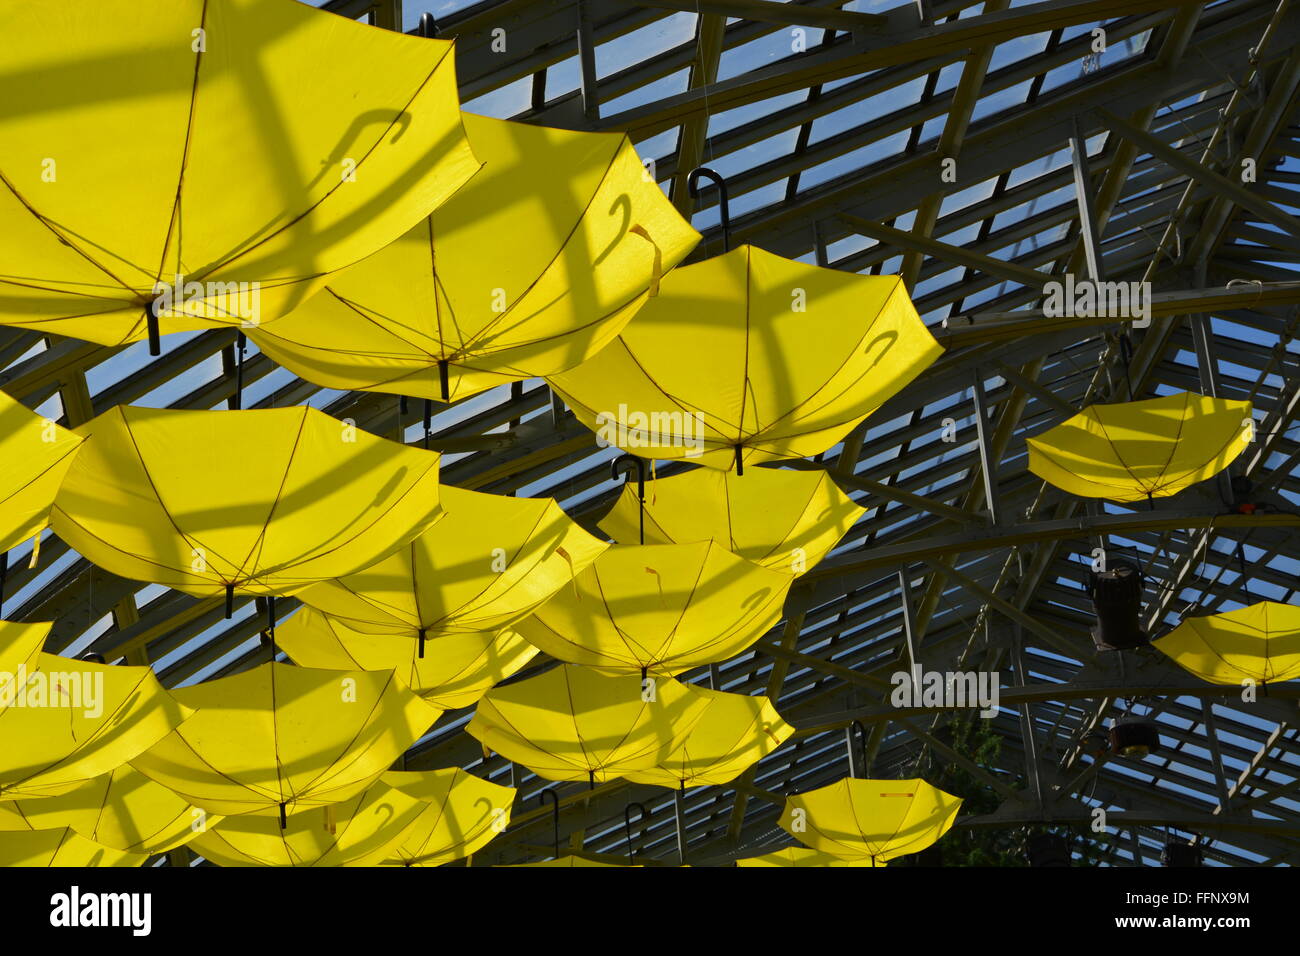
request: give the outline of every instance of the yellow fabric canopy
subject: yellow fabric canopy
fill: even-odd
[[[441,492],[446,514],[436,525],[395,553],[359,572],[306,589],[299,596],[303,602],[360,631],[420,636],[421,629],[428,638],[457,633],[498,631],[515,623],[564,586],[608,547],[570,520],[554,500],[497,496],[444,486]]]
[[[437,866],[469,856],[485,846],[508,826],[516,792],[514,788],[491,783],[457,768],[423,773],[391,771],[381,779],[396,791],[420,802],[424,808],[416,825],[408,829],[403,838],[384,853],[374,855],[370,862],[398,866]]]
[[[0,674],[0,779],[0,801],[53,796],[72,791],[92,779],[111,772],[182,725],[193,712],[168,694],[149,667],[103,665],[40,653],[36,669],[23,684]]]
[[[794,733],[794,728],[785,722],[767,697],[721,692],[697,687],[692,689],[707,700],[707,705],[700,718],[678,748],[663,762],[654,768],[627,774],[629,782],[678,788],[729,783],[747,769],[778,748]]]
[[[886,867],[884,862],[873,863],[870,859],[856,860],[845,860],[823,852],[803,847],[789,847],[759,856],[739,859],[735,863],[739,867]]]
[[[142,8],[137,0],[69,0],[56,4],[5,4],[0,11],[0,36],[5,36],[5,112],[0,118],[0,322],[115,346],[145,337],[148,306],[156,300],[162,332],[266,321],[288,310],[319,288],[327,274],[359,260],[402,235],[478,171],[460,120],[452,45],[377,29],[287,0],[175,0]]]
[[[438,519],[438,455],[377,437],[307,406],[245,411],[192,411],[116,406],[77,430],[88,437],[55,501],[53,529],[70,547],[96,564],[129,579],[154,582],[201,597],[236,591],[260,595],[289,593],[314,582],[353,572],[395,551]]]
[[[1260,683],[1283,682],[1300,678],[1300,607],[1263,600],[1253,605],[1224,613],[1186,618],[1169,633],[1152,643],[1185,669],[1210,683],[1236,686],[1248,680]]]
[[[1179,392],[1165,397],[1124,403],[1092,405],[1063,423],[1027,440],[1030,471],[1056,487],[1078,496],[1128,502],[1172,495],[1225,469],[1250,443],[1253,437],[1252,408],[1250,402],[1213,398],[1189,392]]]
[[[680,745],[702,715],[708,701],[694,688],[666,678],[644,683],[635,678],[607,676],[588,668],[562,665],[535,677],[492,689],[484,696],[466,730],[486,747],[552,781],[605,781],[662,764]]]
[[[884,780],[845,778],[833,784],[807,793],[788,797],[778,825],[810,848],[847,860],[867,860],[873,864],[920,851],[936,842],[951,826],[962,803],[961,799],[932,786],[922,779]]]
[[[101,845],[125,852],[149,855],[164,852],[186,843],[223,819],[193,806],[176,793],[150,780],[127,764],[85,783],[64,795],[0,803],[0,831],[62,828],[70,827],[78,834]]]
[[[44,529],[48,523],[50,508],[83,438],[32,412],[4,392],[0,392],[0,552],[4,552]],[[4,282],[0,278],[0,302],[4,295]]]
[[[17,682],[20,672],[31,673],[37,669],[39,656],[52,626],[51,622],[22,622],[0,621],[0,686],[11,681]]]
[[[466,114],[463,120],[475,153],[486,168],[445,204],[395,242],[330,280],[327,288],[286,317],[249,333],[265,354],[307,380],[333,388],[391,392],[437,400],[456,400],[503,383],[562,371],[588,358],[611,340],[646,299],[659,274],[675,266],[700,239],[644,169],[626,134],[575,132]]]
[[[565,855],[553,860],[522,864],[503,864],[493,868],[530,868],[534,867],[549,868],[553,867],[558,868],[605,867],[616,868],[636,868],[641,865],[626,865],[614,864],[596,861],[573,855]]]
[[[128,853],[98,844],[79,835],[69,827],[0,833],[0,867],[74,867],[78,868],[97,867],[138,867],[147,860],[147,855]]]
[[[237,674],[172,691],[174,698],[197,712],[182,726],[132,761],[134,768],[212,813],[231,815],[278,808],[283,813],[340,802],[364,790],[433,725],[441,712],[404,687],[393,672],[317,670],[270,662]]]
[[[701,468],[646,483],[644,509],[644,544],[686,543],[714,539],[739,556],[772,569],[800,575],[824,558],[865,511],[844,494],[826,473],[759,467],[744,475]],[[629,482],[598,526],[620,544],[636,544],[641,540],[642,510],[636,486]]]
[[[733,554],[712,540],[690,544],[612,547],[575,578],[575,588],[563,590],[514,627],[520,635],[556,659],[589,666],[610,674],[652,673],[672,675],[699,665],[728,659],[743,651],[779,620],[785,596],[794,579],[791,574],[764,568]]]
[[[337,669],[395,670],[407,685],[430,703],[446,711],[472,706],[486,691],[521,669],[540,652],[537,648],[509,629],[496,633],[474,632],[441,636],[423,658],[418,655],[418,645],[405,636],[363,633],[313,609],[304,607],[276,629],[276,643],[297,663],[306,667]]]
[[[372,866],[394,861],[411,861],[409,865],[436,865],[471,853],[498,834],[508,822],[515,790],[486,782],[458,768],[428,772],[387,772],[362,792],[339,804],[299,811],[288,816],[283,830],[275,813],[257,812],[230,817],[193,841],[193,848],[213,863],[228,867],[263,866]]]
[[[690,458],[714,468],[813,455],[830,449],[856,425],[930,365],[943,351],[920,320],[899,277],[862,276],[787,260],[748,245],[720,256],[679,268],[665,277],[660,291],[611,344],[580,366],[547,378],[578,418],[604,442],[648,458]]]

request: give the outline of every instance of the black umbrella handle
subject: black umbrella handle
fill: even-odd
[[[611,479],[618,480],[621,471],[629,481],[633,467],[637,474],[637,491],[639,507],[639,543],[644,545],[645,541],[644,529],[645,525],[645,460],[629,453],[624,453],[611,461]]]
[[[645,805],[639,802],[631,802],[625,806],[624,814],[625,824],[625,834],[627,845],[629,864],[634,866],[634,851],[631,830],[631,810],[635,807],[638,811],[638,821],[644,821],[648,815]]]
[[[702,166],[693,170],[688,176],[687,183],[688,193],[692,199],[698,199],[700,191],[699,182],[701,178],[706,179],[717,188],[719,193],[720,215],[724,253],[730,251],[731,220],[729,206],[729,193],[725,179],[715,171],[710,168]]]
[[[554,859],[559,860],[560,832],[560,813],[558,796],[552,787],[541,791],[537,796],[543,808],[546,804],[546,798],[549,797],[552,803]]]

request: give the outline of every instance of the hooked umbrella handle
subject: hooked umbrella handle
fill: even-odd
[[[730,241],[731,221],[729,207],[729,193],[725,179],[715,171],[708,167],[701,166],[693,170],[688,176],[687,183],[688,193],[692,199],[698,199],[700,192],[699,182],[701,178],[706,179],[717,188],[719,195],[720,215],[724,253],[730,251]]]
[[[639,509],[639,543],[644,545],[645,541],[644,535],[645,515],[645,464],[644,460],[629,453],[624,453],[611,461],[611,478],[617,481],[620,475],[620,471],[624,471],[625,481],[630,480],[631,470],[635,468],[637,475],[637,490]]]

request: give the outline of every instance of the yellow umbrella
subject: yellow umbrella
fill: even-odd
[[[794,579],[789,573],[767,569],[734,555],[714,541],[687,544],[612,547],[576,577],[574,589],[562,589],[530,617],[514,625],[519,634],[552,657],[614,674],[675,674],[703,664],[724,660],[742,652],[780,619],[784,598]]]
[[[398,238],[470,178],[479,165],[468,146],[458,108],[452,44],[376,29],[287,0],[184,0],[141,7],[131,0],[71,0],[62,4],[7,5],[0,13],[0,34],[6,38],[6,110],[0,120],[0,155],[6,156],[0,192],[0,322],[115,346],[168,332],[268,321],[306,299],[328,275]]]
[[[125,852],[150,855],[165,852],[188,842],[223,819],[193,806],[176,793],[150,780],[127,764],[85,783],[64,795],[0,803],[0,831],[70,827],[78,834],[101,845]]]
[[[396,670],[401,680],[428,702],[447,711],[471,706],[489,689],[518,671],[538,654],[538,649],[511,631],[452,634],[439,638],[432,652],[420,658],[417,644],[405,636],[363,633],[313,609],[304,607],[276,630],[277,643],[294,662],[305,667],[337,669]]]
[[[425,809],[416,825],[407,830],[403,838],[383,853],[373,855],[368,862],[400,866],[436,866],[469,856],[485,846],[508,826],[516,790],[481,779],[458,768],[426,773],[390,772],[381,779],[400,793],[419,801]]]
[[[364,791],[339,804],[305,810],[289,815],[283,830],[274,814],[259,812],[230,817],[194,840],[192,847],[213,863],[228,867],[263,866],[372,866],[404,857],[411,846],[420,850],[421,865],[437,865],[424,862],[438,857],[440,863],[474,851],[504,828],[514,796],[513,789],[485,782],[456,768],[425,773],[391,772],[382,775]]]
[[[726,254],[674,270],[664,280],[660,291],[611,344],[579,367],[547,378],[583,424],[597,433],[602,442],[648,458],[688,458],[719,469],[777,459],[803,457],[826,451],[935,360],[942,350],[920,320],[899,277],[864,276],[806,265],[746,245]]]
[[[54,530],[70,547],[96,564],[126,578],[162,584],[201,597],[226,593],[228,616],[234,592],[268,595],[289,593],[314,582],[353,572],[395,551],[438,518],[438,455],[373,436],[307,406],[249,411],[190,411],[116,406],[78,430],[88,437],[55,501]]]
[[[447,511],[443,519],[408,545],[362,571],[306,589],[299,595],[303,602],[360,631],[406,635],[423,643],[425,639],[470,632],[493,632],[512,625],[568,583],[608,546],[571,521],[553,500],[504,497],[443,486],[441,499]]]
[[[596,861],[573,855],[566,855],[556,859],[524,864],[501,864],[494,868],[527,868],[538,867],[549,868],[553,867],[558,868],[605,867],[616,868],[635,868],[641,865],[630,865],[614,864]]]
[[[810,848],[847,860],[866,860],[875,865],[903,855],[919,852],[937,841],[952,825],[963,800],[932,786],[922,779],[884,780],[844,778],[834,784],[803,794],[788,797],[778,825]]]
[[[165,691],[149,667],[103,665],[40,653],[36,670],[21,683],[14,675],[0,674],[0,757],[0,801],[55,796],[70,792],[92,779],[111,772],[181,726],[193,711]]]
[[[0,392],[0,552],[6,552],[20,542],[37,534],[46,527],[55,496],[84,438],[32,412],[4,392]],[[3,579],[4,565],[0,563],[0,603],[3,599]],[[3,280],[0,278],[0,299],[3,295]],[[7,563],[7,554],[0,561]]]
[[[78,868],[97,867],[138,867],[146,861],[148,855],[128,853],[98,844],[79,835],[69,827],[0,833],[0,867],[74,867]]]
[[[667,678],[645,683],[632,678],[606,676],[588,668],[563,665],[531,678],[492,689],[480,702],[466,730],[487,748],[547,779],[559,781],[605,781],[660,764],[674,752],[702,715],[708,702],[696,689]]]
[[[1225,613],[1185,618],[1175,629],[1152,643],[1185,669],[1211,684],[1238,685],[1248,680],[1258,683],[1283,682],[1300,678],[1300,607],[1264,601]]]
[[[598,527],[622,544],[652,544],[683,543],[713,539],[741,557],[772,569],[801,574],[821,560],[866,511],[841,491],[825,472],[759,468],[740,478],[729,472],[701,468],[649,482],[642,505],[637,491],[629,482]]]
[[[1126,403],[1093,405],[1062,423],[1027,441],[1030,471],[1051,484],[1074,495],[1124,502],[1170,496],[1223,470],[1249,445],[1254,435],[1251,403],[1215,398],[1183,391],[1163,397]]]
[[[707,703],[702,715],[677,749],[658,765],[650,769],[626,774],[630,782],[677,788],[729,783],[754,764],[780,747],[794,732],[794,728],[785,722],[768,697],[720,692],[692,686],[695,693],[704,697]]]
[[[131,762],[137,770],[210,812],[227,815],[279,808],[282,823],[289,812],[341,802],[365,789],[434,724],[440,712],[404,687],[393,672],[319,670],[269,662],[242,673],[172,691],[174,698],[197,712],[190,720]]]
[[[860,860],[845,860],[827,853],[802,847],[788,847],[764,855],[736,860],[737,867],[886,867],[883,862],[873,864],[870,859]]]
[[[264,353],[304,378],[332,388],[392,392],[449,402],[500,384],[562,371],[590,357],[612,339],[655,288],[660,274],[680,262],[700,236],[682,219],[646,171],[625,134],[575,132],[466,114],[463,119],[475,154],[486,163],[483,171],[434,213],[395,242],[329,281],[328,287],[287,317],[249,333]]]
[[[37,668],[37,659],[52,626],[51,622],[22,622],[0,621],[0,686],[12,680],[19,684],[25,680],[17,675],[34,672]]]

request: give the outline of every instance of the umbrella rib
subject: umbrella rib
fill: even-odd
[[[222,268],[227,267],[294,226],[313,212],[328,199],[344,184],[341,179],[315,202],[302,212],[240,251],[233,253],[226,258],[215,263],[196,278],[201,280]],[[354,173],[358,171],[362,165],[374,152],[397,123],[399,118],[407,113],[411,104],[423,91],[440,67],[453,47],[449,45],[429,73],[412,94],[402,108],[379,134],[365,154],[360,157],[352,168]]]
[[[255,566],[261,555],[269,526],[274,517],[287,483],[289,473],[292,469],[295,454],[300,443],[307,420],[307,412],[304,406],[293,442],[286,460],[286,467],[281,477],[280,484],[260,530],[250,546],[249,550],[240,566],[242,570],[247,563]],[[290,562],[284,562],[281,567],[288,566]],[[253,558],[256,551],[257,559]]]
[[[0,170],[0,181],[26,211],[59,240],[61,244],[65,244],[92,266],[122,287],[122,289],[135,295],[136,290],[74,242],[60,229],[35,209]],[[62,290],[50,290],[62,293]]]
[[[344,756],[348,753],[366,728],[383,700],[385,694],[391,686],[396,673],[395,669],[390,671],[383,687],[376,696],[375,700],[366,716],[341,752]],[[361,758],[362,754],[358,753],[344,765],[341,758],[333,761],[305,783],[302,789],[304,793],[318,786],[322,780],[328,780],[327,776],[336,777]]]

